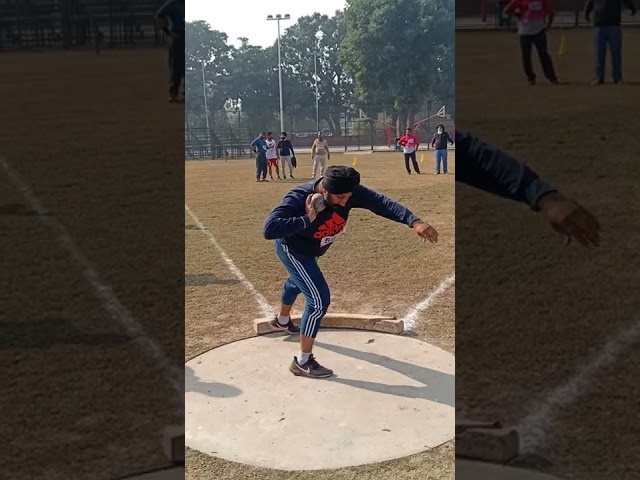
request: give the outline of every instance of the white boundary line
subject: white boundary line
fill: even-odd
[[[198,228],[205,234],[213,245],[218,251],[227,267],[230,271],[243,285],[253,296],[259,307],[263,316],[268,317],[274,315],[274,310],[269,304],[264,296],[258,292],[254,286],[243,274],[224,251],[208,228],[203,225],[199,219],[185,203],[185,210],[193,220]]]
[[[437,298],[455,283],[455,273],[454,273],[444,279],[433,291],[428,294],[426,298],[411,308],[407,314],[401,319],[404,323],[404,329],[409,331],[414,328],[419,314],[430,307]]]
[[[167,375],[170,382],[179,397],[181,411],[184,397],[184,371],[170,365],[160,346],[144,332],[142,325],[135,319],[131,313],[120,301],[113,291],[114,290],[100,278],[99,274],[73,241],[66,228],[53,216],[47,215],[48,211],[36,197],[19,175],[13,170],[4,157],[0,156],[0,164],[14,185],[29,203],[31,208],[39,214],[38,218],[57,235],[59,244],[64,247],[81,268],[86,281],[106,312],[118,323],[123,327],[127,334],[142,346],[146,354],[150,356]]]
[[[547,394],[544,402],[522,420],[517,427],[521,437],[521,447],[523,452],[529,453],[543,445],[553,424],[554,419],[560,409],[569,405],[586,392],[590,385],[590,377],[597,371],[615,362],[620,355],[640,341],[640,322],[636,322],[629,328],[619,330],[616,335],[609,339],[601,350],[570,379]]]

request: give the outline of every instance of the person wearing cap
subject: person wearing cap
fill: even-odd
[[[322,132],[319,132],[317,137],[314,141],[311,154],[313,163],[312,179],[316,179],[319,169],[319,174],[321,177],[324,173],[326,161],[330,159],[330,153],[328,143]]]
[[[443,123],[436,126],[436,132],[433,137],[431,144],[435,151],[435,166],[436,164],[435,175],[440,174],[441,166],[442,162],[443,171],[444,175],[448,173],[448,156],[447,143],[454,144],[452,139],[448,132],[446,132]]]
[[[288,138],[287,132],[282,132],[280,139],[277,145],[277,149],[281,160],[283,177],[286,179],[286,172],[287,166],[289,169],[289,177],[294,180],[293,171],[293,166],[292,159],[295,155],[293,147],[291,142]]]
[[[256,182],[265,182],[267,173],[267,159],[266,155],[267,149],[267,145],[264,132],[260,132],[259,136],[250,144],[251,149],[256,155]]]
[[[411,172],[409,161],[410,159],[412,161],[413,167],[416,173],[420,175],[420,171],[418,163],[416,159],[416,152],[419,147],[419,139],[412,132],[412,128],[407,128],[405,135],[398,139],[398,145],[402,145],[403,149],[405,163],[405,167],[409,176]]]
[[[294,357],[289,369],[294,375],[315,378],[325,378],[333,375],[333,371],[319,364],[312,352],[314,342],[323,318],[330,304],[330,290],[317,261],[343,233],[351,210],[355,208],[366,209],[382,217],[409,226],[423,241],[438,242],[438,232],[414,214],[406,207],[383,195],[360,184],[360,175],[354,168],[343,166],[330,166],[320,179],[309,181],[292,189],[268,216],[263,227],[264,239],[275,240],[275,251],[289,275],[282,289],[280,312],[271,322],[271,328],[291,334],[300,334],[300,354]],[[305,296],[306,304],[299,327],[292,322],[290,314],[294,302],[301,293]],[[316,193],[323,195],[324,209],[316,209],[311,197]]]

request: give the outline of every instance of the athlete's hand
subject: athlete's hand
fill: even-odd
[[[595,217],[583,207],[572,200],[568,199],[558,192],[554,192],[546,195],[541,198],[538,205],[542,216],[552,227],[556,231],[565,236],[565,244],[569,244],[573,238],[586,247],[599,245],[599,235],[600,227],[599,223]]]
[[[309,217],[310,223],[312,223],[316,220],[317,213],[314,207],[313,206],[312,200],[313,194],[312,194],[307,197],[307,198],[305,202],[305,210],[308,217]]]
[[[416,232],[418,236],[422,238],[424,242],[428,241],[432,243],[438,243],[438,232],[431,226],[427,224],[421,220],[416,220],[412,225],[412,229]]]

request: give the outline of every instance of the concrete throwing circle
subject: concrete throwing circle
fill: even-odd
[[[189,361],[185,368],[186,445],[203,453],[250,465],[287,470],[331,469],[377,462],[403,457],[435,447],[453,438],[455,419],[455,396],[454,357],[445,351],[415,339],[374,332],[350,330],[321,330],[313,350],[320,363],[334,370],[335,376],[329,379],[311,379],[295,376],[287,370],[299,347],[298,338],[272,334],[236,342],[211,350]]]
[[[455,474],[456,480],[562,480],[557,477],[535,471],[475,461],[456,459],[455,466]]]

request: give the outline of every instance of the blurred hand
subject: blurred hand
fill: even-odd
[[[569,244],[573,238],[582,245],[586,247],[599,245],[599,235],[600,227],[599,223],[594,216],[583,207],[572,200],[568,199],[558,192],[554,192],[546,195],[541,198],[538,205],[541,215],[552,227],[556,231],[565,236],[565,244]]]
[[[432,243],[438,243],[438,232],[431,226],[427,224],[421,220],[416,220],[412,225],[412,229],[416,232],[418,236],[422,238],[424,242],[428,241]]]

